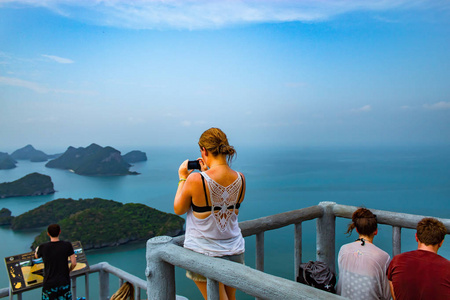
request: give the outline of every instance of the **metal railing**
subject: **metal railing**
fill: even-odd
[[[321,202],[319,205],[269,216],[239,223],[243,236],[256,235],[256,270],[245,266],[228,261],[205,256],[180,247],[183,241],[184,237],[171,238],[166,236],[156,237],[147,241],[147,294],[149,299],[168,300],[175,299],[175,288],[174,265],[200,274],[207,278],[208,300],[219,300],[218,290],[219,282],[242,291],[259,299],[344,299],[344,298],[289,280],[264,273],[264,232],[295,224],[294,240],[295,238],[294,260],[295,278],[298,274],[299,266],[302,261],[302,222],[316,219],[316,260],[325,262],[334,272],[335,268],[335,225],[336,217],[346,218],[350,219],[357,207],[337,204],[333,202]],[[416,228],[417,224],[424,216],[370,209],[377,217],[378,223],[392,226],[393,255],[401,254],[401,228]],[[437,218],[443,222],[447,229],[447,234],[450,234],[450,219]]]

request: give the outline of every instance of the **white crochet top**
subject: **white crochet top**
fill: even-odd
[[[241,175],[237,172],[237,179],[232,183],[225,187],[219,184],[209,177],[206,173],[202,172],[209,190],[209,198],[211,202],[211,214],[204,219],[200,219],[194,216],[191,206],[189,209],[186,218],[186,229],[184,247],[209,256],[220,256],[240,254],[244,252],[245,248],[245,243],[238,225],[238,217],[235,206],[238,203],[240,192],[243,182]]]

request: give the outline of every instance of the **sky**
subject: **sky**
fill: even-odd
[[[385,146],[450,145],[450,1],[396,0],[351,1],[347,0],[271,0],[186,1],[168,0],[0,0],[0,152],[11,152],[28,144],[47,152],[65,150],[68,146],[83,147],[96,143],[102,146],[127,147],[196,145],[201,132],[211,127],[223,128],[233,146],[280,147],[352,146],[362,147]]]

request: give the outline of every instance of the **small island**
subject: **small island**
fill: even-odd
[[[138,150],[135,150],[123,155],[123,158],[126,162],[131,163],[135,163],[140,162],[147,161],[147,158],[146,153]]]
[[[11,182],[0,183],[0,198],[14,197],[27,196],[33,196],[46,195],[55,193],[54,186],[50,176],[45,175],[37,173],[31,173],[15,181]]]
[[[16,160],[29,160],[32,162],[43,162],[48,160],[49,159],[54,157],[54,155],[48,155],[43,152],[44,151],[37,150],[31,145],[30,144],[26,146],[15,151],[11,154],[11,157]]]
[[[16,163],[17,163],[10,155],[6,153],[0,152],[0,170],[4,170],[16,168]]]
[[[183,233],[184,219],[176,215],[162,212],[142,204],[132,203],[123,204],[112,200],[96,198],[92,199],[60,199],[54,200],[12,219],[12,229],[38,228],[45,227],[52,223],[58,223],[62,228],[61,239],[72,241],[80,240],[86,250],[114,246],[139,241],[144,241],[155,236],[162,235],[175,236]],[[49,240],[45,229],[35,240],[32,245],[33,249],[40,244]]]
[[[102,147],[94,143],[85,148],[81,147],[77,148],[69,147],[62,155],[55,159],[49,161],[45,167],[69,170],[79,175],[99,176],[137,175],[139,173],[129,171],[131,165],[122,158],[120,151],[117,150],[111,147]]]

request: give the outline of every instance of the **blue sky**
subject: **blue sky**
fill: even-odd
[[[84,147],[93,142],[118,148],[130,147],[196,144],[199,135],[209,127],[221,127],[235,146],[302,146],[450,145],[450,1],[391,0],[355,1],[247,1],[160,1],[0,0],[0,152],[10,152],[29,143],[44,151],[63,150],[69,146]]]

